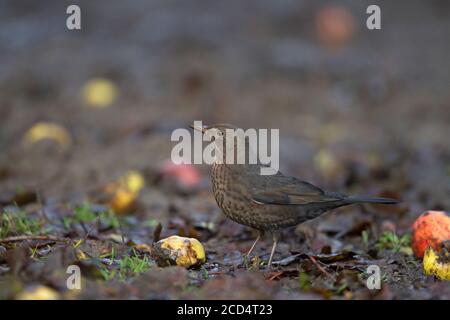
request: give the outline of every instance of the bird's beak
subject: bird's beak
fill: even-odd
[[[204,125],[203,127],[191,125],[188,126],[195,130],[201,131],[203,134],[208,128],[208,126]]]

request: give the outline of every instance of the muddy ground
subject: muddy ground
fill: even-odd
[[[0,199],[3,238],[25,236],[25,240],[0,243],[0,299],[14,299],[40,285],[50,289],[57,298],[128,298],[339,299],[450,299],[450,285],[423,274],[421,261],[413,257],[410,246],[411,223],[425,210],[449,210],[450,206],[450,41],[450,5],[445,1],[376,1],[382,9],[382,30],[369,31],[365,25],[367,6],[375,1],[343,1],[333,4],[326,1],[205,1],[76,1],[82,9],[82,30],[70,31],[65,27],[67,1],[11,1],[0,2]],[[252,261],[244,261],[242,254],[248,250],[257,233],[226,219],[214,202],[206,164],[187,168],[178,175],[166,169],[173,143],[169,139],[174,128],[185,127],[195,119],[208,123],[228,122],[244,128],[280,128],[280,170],[330,190],[397,198],[403,201],[395,206],[355,206],[339,209],[283,233],[275,258],[278,263],[272,271],[264,269],[272,243],[269,236],[259,244]],[[198,238],[206,248],[207,263],[195,268],[172,267],[160,268],[143,245],[174,234]],[[131,170],[136,170],[146,181],[130,207],[118,214],[104,189]],[[79,94],[90,79],[102,77],[115,84],[118,97],[104,108],[92,108]],[[27,131],[38,122],[51,122],[66,129],[71,141],[43,141],[24,143]],[[72,264],[81,266],[82,290],[66,289],[66,267]],[[375,264],[381,268],[382,290],[366,289],[367,266]],[[37,241],[35,235],[48,237]]]

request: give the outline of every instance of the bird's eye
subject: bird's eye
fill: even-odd
[[[217,133],[218,136],[223,136],[223,132],[220,130],[218,130]]]

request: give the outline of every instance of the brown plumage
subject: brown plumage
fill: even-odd
[[[373,203],[394,204],[399,201],[392,199],[355,196],[348,196],[338,193],[325,191],[309,183],[293,177],[286,176],[279,172],[274,175],[260,175],[261,164],[227,164],[217,161],[212,165],[211,176],[214,195],[218,205],[226,216],[236,222],[253,228],[261,232],[247,254],[250,255],[263,232],[271,232],[274,242],[268,264],[270,268],[279,237],[279,231],[285,228],[295,226],[308,220],[313,219],[332,209],[356,203]],[[219,124],[201,128],[193,127],[198,130],[212,130],[216,139],[223,139],[226,129],[237,129],[230,125]],[[246,151],[250,150],[247,142]],[[226,148],[224,148],[223,157],[226,153]]]

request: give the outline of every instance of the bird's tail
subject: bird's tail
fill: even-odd
[[[349,196],[345,198],[345,201],[349,203],[349,204],[362,203],[387,204],[396,204],[400,202],[400,201],[395,199],[389,198],[376,197],[362,196]]]

